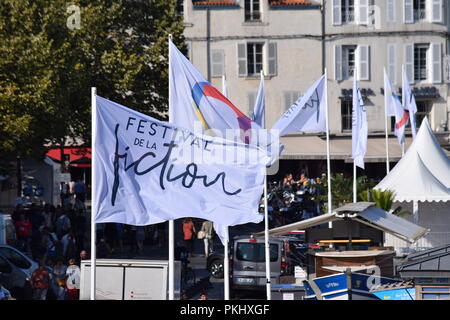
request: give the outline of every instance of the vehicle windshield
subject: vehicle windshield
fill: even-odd
[[[11,272],[12,271],[10,266],[6,260],[0,256],[0,273],[4,273],[7,274]]]
[[[237,259],[242,261],[257,262],[265,262],[265,248],[264,243],[246,243],[240,242],[237,244],[236,257]],[[278,260],[278,244],[270,244],[270,262],[274,262]]]
[[[13,249],[5,247],[0,247],[0,255],[1,255],[7,259],[13,264],[18,267],[23,269],[27,269],[31,267],[31,263]]]

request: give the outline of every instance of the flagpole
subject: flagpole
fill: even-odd
[[[328,200],[328,213],[331,214],[332,212],[332,203],[331,182],[331,171],[330,150],[329,125],[329,118],[328,97],[328,85],[327,68],[325,68],[325,92],[326,96],[325,100],[326,106],[326,141],[327,163],[327,168]],[[332,228],[332,222],[329,222],[329,228]]]
[[[227,239],[224,244],[224,300],[230,300],[229,281],[229,231],[229,227],[227,227]]]
[[[405,109],[406,111],[406,94],[405,81],[404,77],[406,73],[405,65],[403,63],[402,65],[402,101],[403,113]],[[406,133],[406,123],[405,126],[403,136],[403,142],[401,147],[402,149],[402,158],[404,155],[405,151]]]
[[[387,108],[388,94],[389,94],[386,89],[386,85],[384,86],[385,102],[385,135],[386,155],[386,169],[387,175],[390,171],[390,161],[389,152],[388,133],[388,121]],[[384,70],[384,77],[388,76],[387,75],[385,67]]]
[[[169,267],[168,273],[169,277],[168,281],[169,291],[168,296],[169,300],[174,300],[174,286],[175,282],[174,271],[175,264],[174,253],[174,242],[175,238],[174,233],[174,220],[169,220],[169,233],[168,237],[169,239],[168,244],[169,246],[168,251]],[[172,34],[169,34],[169,78],[171,77],[171,58],[170,60],[171,54],[171,48],[170,43],[172,40]],[[171,114],[170,112],[171,108],[170,104],[171,100],[171,96],[170,83],[169,86],[168,92],[169,96],[169,107],[168,105],[169,112],[169,123],[171,120]]]
[[[92,159],[91,172],[92,172],[91,177],[91,266],[90,299],[95,301],[96,285],[96,227],[95,218],[96,214],[95,209],[96,207],[94,198],[96,185],[95,174],[96,157],[95,153],[96,131],[96,107],[97,109],[96,100],[96,87],[92,87],[91,90],[91,138],[92,142],[91,149],[91,155]]]
[[[267,168],[265,168],[264,187],[264,200],[265,222],[265,253],[266,275],[266,290],[267,300],[271,300],[271,283],[270,260],[270,255],[269,232],[269,221],[268,212],[267,189]],[[266,128],[265,119],[265,107],[263,111],[264,117],[264,121],[263,125],[264,129]],[[260,73],[261,79],[264,79],[264,72],[262,69]]]
[[[357,169],[355,159],[353,162],[353,202],[356,203],[357,201]]]

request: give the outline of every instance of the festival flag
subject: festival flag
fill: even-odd
[[[175,124],[160,121],[103,98],[96,96],[96,116],[94,157],[94,177],[97,182],[93,198],[95,219],[95,223],[113,222],[134,225],[147,225],[185,217],[197,217],[227,226],[252,222],[259,223],[264,217],[257,211],[263,189],[265,167],[269,159],[265,151],[254,146],[225,140],[221,138],[195,134]]]
[[[416,137],[416,122],[415,120],[417,111],[417,107],[414,95],[410,86],[409,80],[406,73],[405,68],[402,68],[402,92],[403,108],[408,111],[409,115],[409,117],[413,139]]]
[[[360,89],[355,77],[353,84],[353,99],[352,122],[352,157],[354,160],[355,165],[363,169],[364,169],[364,157],[366,153],[367,149],[368,130],[366,110],[364,104]]]
[[[325,87],[326,79],[324,74],[320,79],[315,82],[312,87],[309,88],[307,92],[294,103],[273,126],[272,130],[278,130],[280,137],[291,133],[302,131],[305,132],[326,132],[326,92]]]
[[[265,128],[265,98],[264,81],[264,77],[262,69],[261,71],[261,78],[259,87],[254,107],[254,111],[253,113],[252,120],[256,123],[262,128]]]
[[[399,98],[392,89],[391,83],[385,71],[384,74],[384,82],[385,102],[386,112],[388,116],[395,116],[395,123],[394,134],[396,135],[400,145],[404,144],[405,134],[405,128],[408,122],[408,113],[403,107],[401,103]]]

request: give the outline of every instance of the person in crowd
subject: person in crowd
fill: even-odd
[[[42,227],[42,240],[43,256],[50,261],[54,261],[61,253],[61,243],[57,236],[52,230],[47,227]]]
[[[75,240],[77,247],[77,252],[81,251],[84,247],[84,243],[87,225],[87,219],[84,212],[82,210],[78,210],[74,219],[73,228],[73,229]]]
[[[294,182],[292,173],[288,173],[290,174],[287,174],[283,180],[283,187],[288,187],[292,186],[293,182]]]
[[[182,225],[183,234],[183,238],[184,242],[189,254],[189,258],[192,257],[194,249],[195,234],[196,232],[195,226],[191,218],[185,218]]]
[[[0,301],[3,300],[15,300],[12,296],[9,290],[7,289],[0,283]]]
[[[201,231],[205,232],[205,236],[203,240],[204,242],[204,247],[205,257],[209,257],[207,256],[212,252],[213,246],[213,223],[210,221],[204,221],[202,224]]]
[[[54,294],[57,300],[65,300],[66,290],[66,275],[67,267],[64,263],[63,257],[62,259],[61,257],[56,260],[56,263],[53,268],[52,286]]]
[[[69,261],[69,265],[67,268],[66,272],[67,280],[66,278],[67,296],[68,300],[79,300],[80,278],[81,273],[80,268],[76,263],[76,259],[70,259]]]
[[[73,258],[76,258],[77,252],[77,247],[76,243],[75,238],[72,231],[70,231],[65,235],[63,236],[61,240],[62,248],[62,256],[64,257],[66,261]]]
[[[204,289],[203,288],[200,292],[199,299],[197,300],[208,300],[208,298],[207,291]]]
[[[50,273],[46,270],[46,266],[44,260],[41,260],[38,268],[32,274],[31,279],[31,283],[33,291],[33,300],[46,300],[48,290],[51,284],[50,281]]]
[[[63,209],[67,209],[71,204],[71,199],[72,197],[69,184],[64,182],[61,182],[60,185],[60,192],[61,206]]]
[[[19,243],[20,250],[29,253],[31,252],[30,246],[32,227],[31,223],[28,219],[24,213],[20,214],[19,220],[14,223],[15,227],[17,239]]]
[[[86,186],[83,180],[82,178],[78,179],[74,186],[75,198],[77,199],[84,204],[86,197]]]
[[[79,255],[79,261],[78,265],[81,265],[81,260],[88,260],[89,258],[88,252],[85,250],[81,250],[80,254]]]
[[[145,227],[143,226],[137,226],[136,228],[135,239],[137,247],[138,253],[138,254],[142,255],[144,251],[144,241],[146,237]]]
[[[47,228],[53,229],[54,225],[54,221],[55,217],[54,216],[55,212],[55,208],[53,205],[46,203],[44,206],[44,208],[42,214],[44,218],[44,226],[49,227]]]
[[[68,233],[71,228],[71,222],[69,217],[68,216],[67,211],[62,211],[61,215],[58,217],[55,223],[56,233],[59,239],[61,239],[64,235]]]

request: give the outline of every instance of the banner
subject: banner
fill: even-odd
[[[255,102],[253,115],[252,118],[254,122],[258,124],[261,128],[265,128],[265,98],[264,81],[264,77],[262,73],[261,72],[261,77],[260,84]]]
[[[326,132],[326,105],[325,74],[320,79],[315,82],[313,86],[309,88],[305,95],[299,98],[283,115],[275,124],[272,129],[275,130],[279,130],[280,137],[295,132]]]
[[[353,99],[352,122],[352,157],[356,165],[364,170],[364,157],[366,153],[367,149],[368,130],[366,110],[364,104],[361,94],[361,91],[357,83],[356,79],[354,79],[353,86]]]
[[[160,121],[100,97],[96,97],[97,114],[94,132],[96,137],[94,151],[94,175],[97,182],[93,202],[96,223],[112,222],[133,225],[146,225],[186,217],[197,217],[225,225],[234,225],[252,222],[259,223],[264,217],[258,213],[258,207],[263,188],[265,167],[269,159],[265,151],[254,146],[227,141],[222,138],[198,135],[176,125]]]

